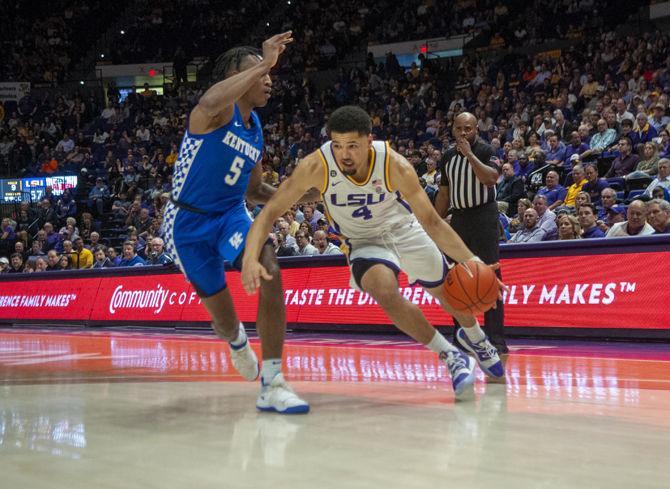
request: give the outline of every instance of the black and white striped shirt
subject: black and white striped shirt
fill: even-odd
[[[448,188],[451,206],[456,209],[465,209],[478,207],[496,200],[496,191],[495,186],[489,187],[481,183],[466,157],[457,152],[456,147],[454,146],[449,148],[440,161],[441,178],[440,185]],[[472,146],[472,150],[476,157],[485,165],[498,169],[492,160],[494,153],[493,148],[478,137]]]

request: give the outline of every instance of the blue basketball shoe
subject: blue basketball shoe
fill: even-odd
[[[474,398],[475,366],[475,361],[466,354],[461,352],[450,352],[441,352],[440,357],[446,364],[452,379],[452,383],[455,394],[456,400],[464,400]]]
[[[474,355],[480,367],[488,376],[498,378],[504,377],[505,373],[504,366],[498,354],[497,350],[490,342],[487,337],[474,344],[466,334],[464,328],[459,328],[457,332],[457,337],[458,341],[462,347]]]

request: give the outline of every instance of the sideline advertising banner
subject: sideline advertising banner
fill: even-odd
[[[670,263],[670,252],[658,252],[502,259],[503,278],[510,291],[504,297],[506,325],[512,327],[539,327],[627,329],[670,329],[670,316],[666,308],[670,301],[670,288],[667,284],[667,274],[659,270],[659,263]],[[27,280],[0,281],[0,320],[36,320],[152,323],[209,322],[209,317],[191,285],[179,273],[158,273],[147,267],[142,274],[104,276],[91,272],[89,277],[80,276],[58,279],[58,272],[36,275]],[[317,266],[312,267],[284,268],[282,274],[288,322],[294,324],[391,325],[385,314],[367,294],[359,292],[349,286],[349,269],[345,266]],[[420,287],[409,287],[405,275],[400,275],[400,290],[402,295],[420,307],[434,325],[451,325],[451,319],[431,296]],[[239,273],[229,271],[226,276],[241,321],[254,322],[256,317],[257,296],[248,296],[241,287]]]

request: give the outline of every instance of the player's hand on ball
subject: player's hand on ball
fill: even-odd
[[[497,279],[498,289],[498,298],[499,300],[503,300],[503,294],[509,290],[509,288],[499,279]],[[500,264],[501,263],[497,262],[496,263],[488,265],[494,272],[498,270],[500,268]],[[492,307],[495,309],[497,306]]]
[[[287,44],[293,42],[292,31],[288,31],[277,35],[276,35],[264,41],[262,46],[263,52],[263,62],[267,64],[269,68],[272,68],[277,62],[280,55],[285,51]]]
[[[241,277],[243,286],[246,292],[250,295],[254,294],[259,287],[261,286],[262,280],[272,280],[272,276],[267,271],[258,261],[245,262],[245,261],[242,268]]]
[[[509,291],[509,288],[499,279],[498,279],[496,274],[496,279],[498,290],[498,300],[503,300],[503,294]],[[487,265],[494,273],[500,269],[500,264],[501,263],[497,262],[492,264]],[[484,264],[483,260],[477,256],[474,257],[467,261],[475,261]],[[497,308],[497,304],[494,304],[492,308],[495,309]]]

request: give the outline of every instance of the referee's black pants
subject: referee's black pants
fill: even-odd
[[[492,202],[478,207],[463,209],[453,209],[450,223],[452,227],[465,243],[468,248],[486,263],[490,265],[499,261],[499,221],[497,202]],[[504,338],[504,311],[503,302],[498,299],[496,309],[491,309],[484,314],[484,323],[483,328],[493,345],[498,349],[499,353],[507,353],[508,349]],[[458,322],[454,319],[455,323],[454,334],[454,341],[458,344],[456,337]],[[497,269],[496,274],[502,280],[501,270]]]

